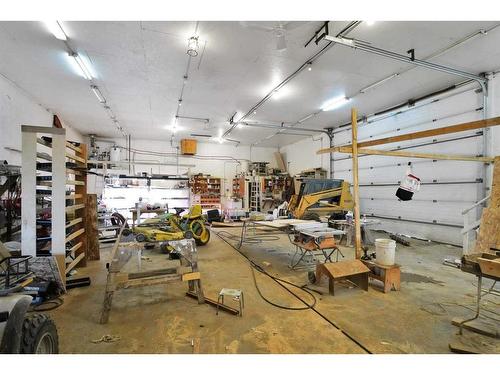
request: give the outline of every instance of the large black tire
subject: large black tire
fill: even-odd
[[[146,240],[146,236],[144,234],[140,233],[136,235],[135,238],[137,242],[145,242]]]
[[[307,212],[302,215],[301,219],[306,220],[314,220],[320,222],[320,218],[318,214],[314,212]]]
[[[196,239],[195,237],[195,243],[199,246],[203,246],[207,244],[209,242],[210,238],[210,231],[207,227],[206,229],[206,233],[203,238],[200,238]]]
[[[21,344],[20,351],[23,354],[57,354],[59,353],[57,329],[53,320],[44,314],[34,314],[26,317],[23,323]]]

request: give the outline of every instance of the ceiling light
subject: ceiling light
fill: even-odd
[[[67,35],[61,25],[59,21],[44,21],[45,24],[48,29],[57,39],[65,41],[68,39]]]
[[[90,86],[93,92],[98,99],[100,103],[104,104],[105,102],[106,104],[106,100],[100,91],[97,85],[92,85]]]
[[[217,137],[217,141],[220,143],[218,144],[222,144],[224,142],[224,138],[220,137],[218,139]]]
[[[278,28],[275,30],[276,42],[276,50],[278,51],[282,51],[286,50],[287,47],[286,38],[285,32],[283,28]]]
[[[71,53],[73,54],[69,54],[75,61],[80,69],[82,73],[84,78],[88,80],[92,80],[92,76],[89,70],[82,59],[81,56],[76,53]]]
[[[350,99],[345,96],[339,96],[325,102],[321,108],[324,111],[329,111],[337,108],[347,103]]]
[[[310,61],[308,64],[308,68],[307,69],[308,71],[312,71],[312,64]]]
[[[346,45],[351,47],[355,47],[356,45],[355,41],[352,39],[347,38],[343,37],[337,37],[330,35],[326,35],[324,38],[325,40],[337,43],[344,45]]]
[[[367,26],[371,26],[375,24],[376,21],[365,21],[365,22]]]
[[[254,114],[256,114],[258,112],[254,110],[253,113]]]
[[[187,54],[192,57],[196,57],[198,54],[198,36],[192,36],[188,41],[188,45]]]
[[[179,99],[178,102],[178,106],[181,106],[182,104],[182,99]]]
[[[188,80],[188,76],[186,74],[185,76],[184,74],[183,79],[184,84],[187,84]]]
[[[111,119],[114,120],[116,119],[116,117],[114,113],[111,108],[107,105],[104,105],[104,108],[108,114]]]

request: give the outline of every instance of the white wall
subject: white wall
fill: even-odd
[[[281,147],[279,151],[283,154],[284,160],[289,172],[292,176],[306,169],[315,168],[322,168],[329,171],[329,154],[316,155],[316,151],[322,148],[329,147],[329,139],[327,135],[317,134],[287,146]]]
[[[232,178],[238,173],[242,171],[242,163],[249,162],[269,162],[269,167],[276,168],[274,153],[278,148],[253,147],[241,145],[237,147],[231,144],[221,144],[213,142],[198,142],[196,155],[192,157],[184,156],[179,157],[180,166],[177,170],[176,142],[172,148],[169,140],[156,141],[131,139],[131,148],[141,152],[132,152],[131,159],[137,162],[158,162],[164,164],[159,166],[143,165],[132,166],[131,174],[142,172],[158,174],[184,174],[188,172],[192,174],[200,173],[207,174],[224,179],[225,190],[223,195],[229,195],[232,184]],[[99,195],[103,186],[99,178],[93,177],[93,181],[89,181],[89,188]],[[116,145],[127,146],[124,138],[111,139]],[[111,143],[96,142],[102,151],[110,147]],[[146,155],[139,153],[144,151],[165,153],[169,155]],[[120,158],[125,161],[128,157],[126,150],[122,149]],[[125,174],[128,174],[128,166],[123,166]],[[191,166],[181,166],[185,164]]]
[[[21,165],[21,153],[9,150],[6,147],[21,151],[21,125],[52,126],[53,114],[38,103],[31,97],[1,75],[0,76],[0,160],[7,160],[9,164],[16,165]],[[80,133],[63,123],[66,130],[66,136],[68,140],[73,140],[79,142],[84,141]]]
[[[459,245],[462,241],[459,227],[462,223],[461,211],[482,197],[483,192],[481,184],[473,183],[477,178],[483,177],[483,164],[475,162],[435,161],[424,159],[395,158],[379,156],[364,156],[359,159],[359,171],[360,185],[365,185],[386,183],[397,184],[404,177],[408,161],[412,161],[414,174],[430,185],[423,185],[412,201],[400,202],[395,195],[398,186],[360,186],[361,210],[362,214],[392,217],[397,220],[383,220],[379,228],[392,232],[404,233],[420,237]],[[440,97],[440,100],[390,117],[359,126],[358,135],[359,140],[369,140],[482,119],[482,94],[474,92],[478,85],[471,85]],[[376,148],[389,150],[401,147],[411,147],[407,151],[434,153],[477,155],[483,152],[483,136],[476,136],[477,130],[443,136],[381,146]],[[302,168],[322,166],[328,170],[328,154],[324,160],[314,152],[319,148],[319,142],[314,143],[309,139],[281,148],[291,163],[292,174]],[[334,153],[334,178],[341,178],[352,182],[352,159],[346,154]],[[490,116],[499,113],[500,86],[498,77],[490,86]],[[334,146],[351,143],[351,130],[349,128],[334,135]],[[500,154],[500,129],[493,128],[490,134],[493,153]],[[442,223],[444,225],[413,223],[396,219],[399,218],[412,220]],[[445,142],[441,141],[464,136],[471,136],[470,138]],[[471,181],[467,184],[452,184],[459,181]],[[434,180],[451,184],[432,184]],[[324,139],[322,147],[327,147],[328,140]],[[429,142],[433,144],[414,147]]]

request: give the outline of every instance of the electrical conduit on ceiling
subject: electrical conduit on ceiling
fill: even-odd
[[[302,71],[307,68],[316,60],[335,44],[330,42],[328,44],[302,64],[293,72],[277,85],[263,98],[249,110],[239,119],[231,124],[230,128],[225,131],[220,138],[226,138],[236,127],[238,123],[242,122],[251,115],[261,106],[268,100],[270,99],[272,95],[298,75]],[[340,32],[336,35],[341,36],[346,35],[361,23],[361,21],[352,21]]]

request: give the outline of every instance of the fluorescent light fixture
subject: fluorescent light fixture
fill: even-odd
[[[69,54],[74,60],[80,69],[82,73],[84,78],[88,80],[92,80],[92,75],[82,59],[81,56],[76,53],[71,53],[73,54]]]
[[[360,90],[361,93],[365,93],[365,92],[378,86],[390,80],[391,79],[396,77],[399,76],[399,73],[394,73],[396,74],[392,74],[392,75],[378,81]]]
[[[107,105],[104,105],[104,108],[108,114],[111,119],[114,120],[116,119],[116,117],[114,113],[111,108]]]
[[[192,57],[196,57],[198,54],[198,36],[192,36],[192,37],[188,39],[188,48],[186,53],[190,56]]]
[[[371,26],[375,24],[376,21],[363,21],[365,22],[367,26]]]
[[[106,102],[106,100],[100,91],[98,87],[99,86],[94,85],[90,85],[91,89],[95,95],[98,99],[101,104],[107,103]]]
[[[329,41],[353,47],[354,45],[355,47],[355,41],[352,39],[345,38],[341,38],[329,35],[326,35],[324,38]]]
[[[338,108],[347,103],[350,99],[345,96],[340,96],[331,99],[324,103],[322,107],[321,106],[322,111],[330,111],[334,109]]]
[[[311,113],[313,114],[310,114],[299,120],[298,123],[302,123],[309,119],[310,118],[316,115],[314,114],[316,113]]]
[[[242,122],[238,123],[236,127],[239,129],[245,128],[244,127],[244,123],[240,123]]]
[[[62,27],[61,23],[58,21],[44,21],[45,24],[48,29],[57,39],[65,41],[68,39],[67,35]]]

